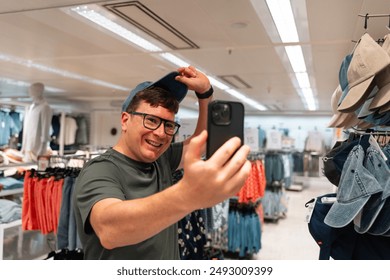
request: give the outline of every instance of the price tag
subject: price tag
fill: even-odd
[[[310,222],[312,215],[316,202],[317,198],[313,198],[313,199],[305,204],[305,205],[307,209],[305,217],[305,221],[306,223],[310,223]]]
[[[38,162],[37,160],[38,167],[38,171],[44,171],[49,167],[50,161],[50,156],[38,156]]]

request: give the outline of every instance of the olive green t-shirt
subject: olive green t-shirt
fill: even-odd
[[[172,185],[172,174],[178,167],[181,159],[183,146],[182,143],[174,143],[170,147],[159,159],[152,163],[144,163],[135,161],[120,153],[112,149],[107,150],[105,153],[87,162],[77,178],[73,195],[76,220],[78,232],[83,248],[85,259],[103,259],[120,260],[131,259],[140,260],[144,259],[148,260],[159,259],[179,259],[179,253],[177,237],[177,223],[165,229],[156,235],[138,244],[108,250],[103,247],[89,222],[89,215],[93,205],[100,200],[107,198],[117,198],[123,200],[128,200],[146,197],[161,191]],[[145,223],[145,227],[149,226]]]

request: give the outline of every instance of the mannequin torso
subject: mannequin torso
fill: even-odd
[[[24,120],[22,151],[24,154],[24,162],[38,161],[37,160],[38,155],[42,155],[47,153],[48,144],[50,139],[50,129],[52,114],[52,110],[47,102],[43,97],[44,87],[43,83],[33,83],[29,89],[29,94],[33,100],[26,113]]]

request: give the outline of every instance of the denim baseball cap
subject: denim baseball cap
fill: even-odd
[[[333,204],[325,218],[324,221],[329,226],[337,228],[343,227],[352,222],[355,217],[364,206],[373,194],[380,192],[382,192],[382,188],[373,176],[363,165],[365,154],[363,147],[359,144],[351,150],[343,167],[339,185],[337,191],[337,201],[333,203]]]
[[[386,233],[390,228],[390,169],[387,163],[384,158],[380,155],[378,151],[370,148],[370,153],[368,159],[372,167],[376,167],[374,172],[371,171],[376,177],[383,188],[383,192],[381,198],[380,204],[378,205],[378,209],[372,209],[371,214],[369,211],[366,215],[366,220],[362,219],[362,224],[370,222],[371,226],[369,228],[367,232],[376,235],[381,235]]]
[[[370,228],[368,229],[368,233],[374,235],[384,235],[390,231],[390,199],[388,195],[386,199],[384,199],[383,205]],[[387,190],[383,190],[385,191],[383,192],[387,194]]]
[[[347,72],[353,56],[353,53],[346,56],[345,56],[341,64],[339,72],[339,84],[341,88],[342,92],[339,97],[338,104],[337,108],[338,107],[344,99],[349,90]]]
[[[363,119],[369,115],[374,113],[376,111],[373,111],[369,109],[372,102],[374,98],[378,91],[378,87],[376,85],[372,90],[370,94],[367,98],[366,100],[361,107],[360,107],[354,112],[356,113],[358,118],[361,119]]]
[[[370,228],[373,224],[384,205],[386,198],[390,196],[390,170],[381,154],[371,145],[367,150],[366,157],[365,155],[364,165],[366,168],[374,177],[383,191],[373,194],[365,205],[362,209],[354,219],[354,226],[355,230],[359,233],[366,233]]]
[[[363,104],[374,84],[373,81],[376,75],[385,68],[390,65],[390,57],[384,49],[366,32],[361,38],[354,52],[349,66],[347,75],[348,77],[348,90],[345,95],[345,97],[341,102],[338,108],[339,111],[344,112],[349,112],[354,111]]]
[[[179,75],[179,72],[175,71],[171,72],[155,82],[146,81],[139,84],[131,91],[129,95],[124,102],[122,106],[122,112],[125,112],[127,108],[136,94],[141,91],[145,89],[149,88],[153,86],[162,88],[168,91],[176,98],[178,102],[181,102],[187,94],[188,88],[184,83],[175,80],[175,77]]]
[[[348,90],[348,82],[347,73],[353,54],[348,54],[343,60],[340,67],[339,74],[339,84],[336,89],[332,95],[331,100],[331,104],[333,112],[334,113],[327,127],[340,127],[349,128],[357,124],[359,120],[357,118],[355,114],[351,113],[343,113],[338,111],[338,106],[341,101],[345,96],[345,95]]]

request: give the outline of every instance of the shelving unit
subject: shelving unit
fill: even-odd
[[[17,252],[19,256],[22,254],[22,249],[23,235],[22,226],[21,228],[22,220],[21,219],[17,220],[4,224],[0,224],[0,260],[3,260],[4,240],[4,231],[9,228],[15,227],[19,227],[18,230],[18,231]]]

